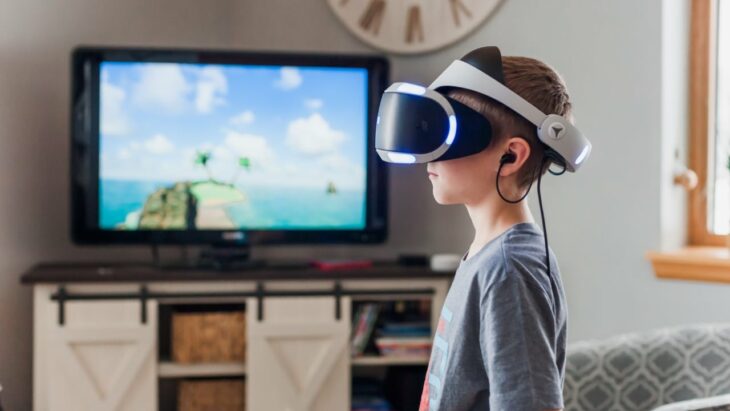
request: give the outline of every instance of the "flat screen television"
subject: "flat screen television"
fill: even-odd
[[[380,97],[388,83],[389,62],[381,56],[170,49],[79,47],[72,52],[71,166],[72,238],[78,244],[206,244],[381,243],[387,234],[387,171],[374,151],[374,125]]]

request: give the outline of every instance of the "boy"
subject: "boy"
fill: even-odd
[[[544,160],[545,147],[537,137],[536,126],[497,101],[470,90],[454,89],[445,94],[485,116],[492,125],[492,139],[487,148],[475,154],[451,160],[428,162],[427,169],[435,200],[440,204],[465,204],[475,231],[473,241],[463,257],[445,301],[436,333],[419,411],[457,411],[488,410],[509,411],[562,409],[562,384],[564,375],[567,313],[564,293],[555,255],[550,252],[550,272],[546,269],[544,236],[533,218],[524,196],[539,173],[545,173],[550,163]],[[571,105],[564,82],[557,73],[540,61],[523,57],[502,57],[502,65],[505,85],[546,114],[557,114],[572,121]]]

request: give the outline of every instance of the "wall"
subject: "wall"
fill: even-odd
[[[31,410],[31,290],[19,284],[19,274],[40,260],[96,259],[113,258],[120,249],[92,250],[71,246],[68,233],[68,121],[69,58],[71,47],[80,44],[178,45],[226,47],[231,38],[230,15],[233,3],[227,0],[160,0],[153,2],[141,0],[108,1],[92,0],[0,0],[0,193],[0,382],[6,390],[2,393],[3,405],[9,410]],[[130,257],[147,257],[143,250],[122,250]]]
[[[725,321],[730,308],[725,286],[655,280],[644,252],[683,242],[683,194],[670,185],[673,149],[681,144],[686,126],[683,104],[686,74],[682,39],[687,30],[680,1],[507,0],[484,26],[454,46],[421,56],[392,56],[393,79],[428,83],[453,59],[485,43],[499,45],[505,54],[535,56],[560,70],[569,85],[579,126],[594,143],[593,155],[579,174],[546,179],[544,190],[551,245],[559,256],[570,307],[570,340],[603,337],[617,333],[698,321]],[[8,409],[30,409],[31,323],[30,289],[18,285],[19,273],[40,260],[147,259],[148,251],[141,248],[85,248],[72,246],[68,238],[68,152],[67,148],[68,52],[78,43],[143,44],[366,53],[373,51],[344,30],[323,0],[290,1],[196,0],[119,1],[79,0],[0,0],[0,243],[0,382],[7,388],[2,397]],[[462,207],[439,207],[433,201],[423,167],[394,167],[391,176],[391,237],[384,246],[334,247],[282,247],[258,250],[258,255],[392,256],[400,252],[463,252],[473,231]]]

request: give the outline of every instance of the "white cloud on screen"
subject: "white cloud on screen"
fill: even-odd
[[[255,116],[253,112],[249,110],[247,110],[233,117],[229,120],[232,125],[241,126],[250,124],[255,121]]]
[[[228,88],[226,78],[221,69],[217,67],[203,67],[200,71],[196,86],[196,93],[195,104],[196,110],[200,113],[208,113],[212,111],[214,107],[225,104],[224,96],[226,95]]]
[[[186,99],[192,88],[188,83],[179,65],[173,64],[161,63],[159,64],[151,64],[142,66],[139,70],[140,79],[133,88],[132,94],[134,103],[143,108],[148,109],[157,109],[173,113],[179,113],[186,107]]]
[[[174,145],[171,140],[162,134],[157,134],[152,137],[144,142],[144,148],[149,152],[153,154],[165,154],[169,153],[174,150]]]
[[[250,134],[240,133],[233,131],[229,131],[224,140],[224,144],[225,150],[231,152],[238,157],[249,157],[254,164],[259,164],[263,167],[268,167],[272,165],[275,159],[275,154],[269,145],[266,138],[261,136]]]
[[[116,136],[126,135],[129,130],[129,120],[124,110],[123,105],[126,99],[126,93],[123,88],[114,85],[109,82],[105,75],[101,85],[101,132],[103,135]]]
[[[118,151],[118,155],[117,155],[120,160],[126,160],[130,158],[131,156],[130,150],[126,148],[123,148]]]
[[[211,157],[207,167],[214,179],[225,182],[234,182],[244,191],[249,187],[261,187],[286,189],[307,187],[324,190],[329,182],[333,182],[338,189],[364,189],[365,173],[363,166],[351,160],[339,151],[317,156],[287,158],[280,158],[264,136],[228,131],[221,142],[205,142],[196,146],[177,147],[163,154],[152,154],[148,149],[156,144],[160,145],[164,152],[166,144],[162,138],[152,138],[140,143],[134,142],[118,151],[105,167],[102,177],[154,181],[194,181],[208,179],[208,173],[204,167],[195,163],[197,152],[210,151]],[[251,161],[251,170],[243,171],[238,164],[238,157],[248,157]]]
[[[275,82],[275,86],[284,90],[289,90],[294,89],[300,86],[302,82],[302,78],[300,73],[298,69],[294,67],[282,67],[280,70],[280,75],[279,79]]]
[[[309,117],[296,119],[289,124],[287,131],[286,144],[295,150],[305,154],[317,155],[335,151],[338,147],[345,139],[345,134],[340,131],[332,129],[327,121],[318,113],[313,113]]]
[[[318,163],[325,169],[348,174],[360,174],[365,175],[362,166],[356,164],[348,159],[340,153],[334,153],[323,156],[318,159]]]
[[[316,161],[322,170],[322,174],[332,176],[334,180],[349,187],[361,187],[364,182],[365,176],[365,170],[363,166],[353,162],[340,153],[334,153],[322,156]]]

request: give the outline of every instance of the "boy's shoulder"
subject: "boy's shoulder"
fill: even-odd
[[[514,226],[509,230],[505,234],[501,239],[500,244],[505,264],[513,268],[516,264],[518,267],[528,263],[543,262],[539,265],[541,269],[545,269],[544,260],[545,254],[543,234],[536,224],[532,223],[521,223]]]
[[[512,227],[489,244],[470,260],[462,262],[463,268],[473,273],[477,278],[483,290],[489,289],[495,283],[520,281],[532,284],[539,284],[543,290],[547,277],[543,238],[540,229],[533,223],[521,223]],[[554,256],[551,252],[551,260],[556,261]]]

